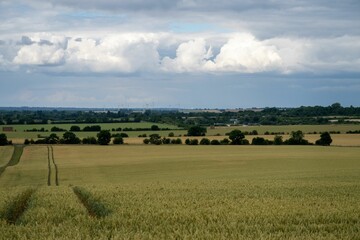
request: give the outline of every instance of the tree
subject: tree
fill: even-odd
[[[55,133],[51,133],[53,134],[49,134],[51,135],[45,138],[45,143],[50,144],[55,144],[59,143],[59,138]]]
[[[310,143],[306,140],[302,138],[304,138],[304,133],[300,130],[296,131],[292,131],[291,133],[291,137],[288,140],[284,141],[284,144],[293,145],[307,145]]]
[[[88,132],[94,132],[101,131],[101,126],[97,125],[93,125],[95,126],[87,126],[83,128],[83,131]]]
[[[83,138],[82,143],[85,144],[97,144],[97,141],[95,137],[85,137],[87,138]]]
[[[199,126],[193,126],[188,129],[187,137],[188,136],[205,136],[205,135],[207,131],[207,129],[203,127]]]
[[[274,138],[274,145],[282,145],[283,143],[283,141],[282,136],[276,135]]]
[[[128,138],[129,137],[127,133],[115,133],[117,134],[112,134],[112,137],[116,138],[114,137]]]
[[[199,143],[198,139],[186,139],[185,143],[188,145],[198,145]]]
[[[63,138],[61,139],[61,143],[68,144],[78,144],[82,141],[72,132],[68,131],[63,134]]]
[[[66,130],[55,126],[53,127],[52,127],[50,131],[53,132],[65,132]]]
[[[182,140],[179,138],[175,139],[173,139],[171,140],[171,144],[182,144]]]
[[[300,142],[302,141],[304,137],[304,133],[300,130],[296,131],[292,131],[291,134],[291,138],[296,142]]]
[[[161,129],[156,125],[152,125],[151,128],[152,131],[158,131]]]
[[[321,134],[320,139],[315,142],[316,145],[328,146],[332,143],[332,139],[329,132],[325,132]]]
[[[267,145],[269,144],[267,140],[261,137],[256,137],[252,139],[252,143],[250,144],[255,145]]]
[[[113,140],[113,144],[123,144],[124,142],[122,137],[115,137]]]
[[[200,145],[210,145],[210,140],[207,138],[202,138],[200,141]]]
[[[162,144],[161,136],[158,134],[152,134],[148,137],[150,137],[149,141],[151,145],[152,144],[158,145]]]
[[[9,140],[8,142],[6,134],[2,133],[1,135],[0,133],[0,146],[4,146],[9,144]]]
[[[227,138],[222,139],[224,140],[220,140],[220,144],[223,145],[228,145],[230,142],[231,141]]]
[[[169,138],[164,137],[162,140],[162,143],[165,144],[171,144],[171,139]]]
[[[81,130],[79,126],[71,126],[70,131],[73,132],[80,132]]]
[[[111,135],[110,131],[106,130],[101,130],[97,135],[97,142],[101,145],[108,145],[110,143],[111,139]]]
[[[241,145],[245,142],[243,141],[245,137],[245,135],[240,131],[242,130],[234,129],[236,130],[232,130],[229,134],[229,139],[231,140],[231,144],[234,145]]]
[[[219,140],[215,139],[211,140],[210,144],[213,145],[220,145],[220,144]]]

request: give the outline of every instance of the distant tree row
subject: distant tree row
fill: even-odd
[[[25,139],[24,144],[93,144],[108,145],[113,137],[113,144],[124,144],[123,138],[125,135],[118,134],[112,135],[109,130],[102,130],[97,134],[97,138],[93,137],[88,137],[81,140],[77,137],[75,133],[68,131],[63,134],[62,138],[53,133],[43,139],[34,140]],[[225,145],[229,144],[234,145],[250,145],[249,141],[245,137],[244,133],[236,129],[229,133],[229,138],[225,138],[222,140],[210,140],[207,138],[202,138],[199,143],[199,139],[186,139],[184,144],[191,145]],[[273,141],[259,137],[253,138],[251,144],[254,145],[313,145],[304,138],[304,134],[301,130],[291,132],[291,137],[283,142],[282,136],[275,136]],[[182,144],[181,138],[173,139],[162,137],[158,134],[151,134],[150,137],[143,140],[144,144],[153,144],[157,145],[164,144]],[[329,146],[333,141],[329,132],[325,132],[320,135],[320,138],[314,143],[317,145]],[[2,133],[0,136],[0,146],[9,145],[13,143],[7,140],[7,135]]]
[[[235,145],[249,145],[250,143],[245,137],[244,133],[239,130],[234,130],[229,133],[229,139],[226,138],[220,141],[215,139],[210,141],[208,138],[203,138],[199,141],[198,139],[189,139],[189,138],[185,140],[185,144],[190,145],[228,145],[226,144]],[[293,131],[290,138],[284,141],[283,142],[282,136],[276,135],[273,140],[269,140],[262,137],[256,137],[252,139],[251,145],[314,145],[308,142],[308,140],[304,139],[304,135],[303,132],[299,130],[300,131]],[[329,146],[332,142],[331,135],[327,132],[323,132],[320,137],[315,143],[316,145]]]
[[[339,123],[345,122],[347,118],[360,118],[360,107],[343,107],[340,103],[335,103],[329,106],[304,106],[296,108],[266,108],[258,111],[250,110],[228,111],[220,109],[218,112],[204,112],[200,111],[194,112],[183,112],[176,110],[147,110],[143,112],[136,111],[129,109],[123,109],[116,111],[99,112],[84,110],[80,111],[76,110],[46,110],[16,109],[0,110],[0,124],[42,124],[55,123],[59,124],[66,123],[82,124],[111,123],[138,122],[152,122],[161,124],[164,123],[178,126],[182,128],[188,128],[195,125],[208,126],[226,126],[227,124],[266,125],[325,124],[329,124],[329,118],[335,115]]]
[[[182,144],[182,140],[180,138],[174,139],[172,139],[164,137],[163,138],[158,134],[151,134],[149,137],[149,138],[144,139],[143,142],[145,144],[152,144],[156,145],[167,144]]]
[[[76,136],[76,134],[70,131],[65,132],[61,138],[54,133],[53,133],[46,137],[41,139],[36,140],[30,139],[25,139],[24,144],[82,144],[91,144],[108,145],[110,142],[112,138],[111,132],[106,130],[102,130],[97,134],[97,138],[93,137],[87,137],[82,139],[82,140]],[[124,142],[122,137],[120,136],[114,136],[113,139],[113,143],[116,144],[123,144]]]

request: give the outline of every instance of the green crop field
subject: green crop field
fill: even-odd
[[[51,146],[25,146],[20,162],[13,166],[8,166],[0,177],[0,239],[222,239],[357,239],[360,235],[360,148],[354,147],[282,146],[162,146],[136,145],[112,146],[69,146],[59,145]],[[0,156],[9,159],[9,147],[0,147]]]

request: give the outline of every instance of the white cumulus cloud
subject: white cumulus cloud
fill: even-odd
[[[237,34],[229,39],[220,49],[220,53],[212,60],[213,54],[211,47],[207,46],[204,39],[200,39],[192,40],[188,42],[180,44],[176,52],[176,58],[172,59],[165,57],[162,62],[163,66],[167,71],[186,72],[196,71],[229,72],[238,72],[251,73],[278,70],[282,69],[282,61],[277,49],[275,46],[267,44],[258,40],[253,36],[249,34]]]
[[[124,34],[120,35],[108,36],[103,38],[98,41],[90,38],[78,39],[73,39],[69,40],[68,47],[66,51],[67,55],[67,66],[73,66],[72,71],[78,71],[77,68],[88,71],[101,72],[113,71],[116,72],[126,72],[147,71],[158,68],[159,56],[157,49],[158,44],[156,38],[151,35]]]
[[[14,69],[18,66],[30,66],[32,70],[43,71],[52,71],[74,73],[126,73],[147,72],[190,73],[203,72],[222,73],[226,72],[243,73],[275,72],[289,74],[300,72],[311,72],[344,71],[355,72],[359,71],[360,59],[360,38],[356,36],[345,36],[329,39],[289,38],[273,38],[261,40],[248,33],[241,33],[203,38],[194,36],[184,37],[183,35],[154,33],[121,33],[108,35],[97,38],[88,36],[60,35],[47,33],[21,37],[21,41],[11,40],[4,42],[0,50],[0,68],[5,69]],[[36,66],[46,66],[40,69]]]
[[[57,64],[61,63],[64,59],[64,50],[60,48],[57,46],[51,46],[45,45],[43,46],[35,44],[33,45],[23,46],[19,51],[17,55],[14,59],[14,63],[17,64],[40,65]]]
[[[282,61],[277,49],[275,46],[266,44],[266,43],[258,40],[253,36],[249,34],[238,34],[230,39],[227,43],[222,46],[220,52],[214,60],[214,65],[212,66],[214,70],[223,71],[245,72],[248,73],[260,72],[277,70],[281,69]]]
[[[203,70],[209,61],[207,60],[213,56],[212,52],[211,47],[207,48],[206,43],[204,39],[194,39],[196,40],[191,40],[187,42],[180,44],[176,51],[176,58],[172,59],[168,57],[164,57],[162,61],[162,66],[165,71],[186,72],[199,71]]]

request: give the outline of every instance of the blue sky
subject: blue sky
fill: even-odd
[[[291,107],[306,105],[330,105],[335,102],[348,106],[360,106],[360,6],[360,2],[353,0],[337,1],[309,0],[295,1],[235,0],[222,2],[210,0],[177,0],[173,1],[153,0],[120,1],[110,0],[103,1],[87,0],[70,1],[18,0],[0,0],[0,106],[96,107],[160,107],[215,108],[260,107],[272,106]]]

